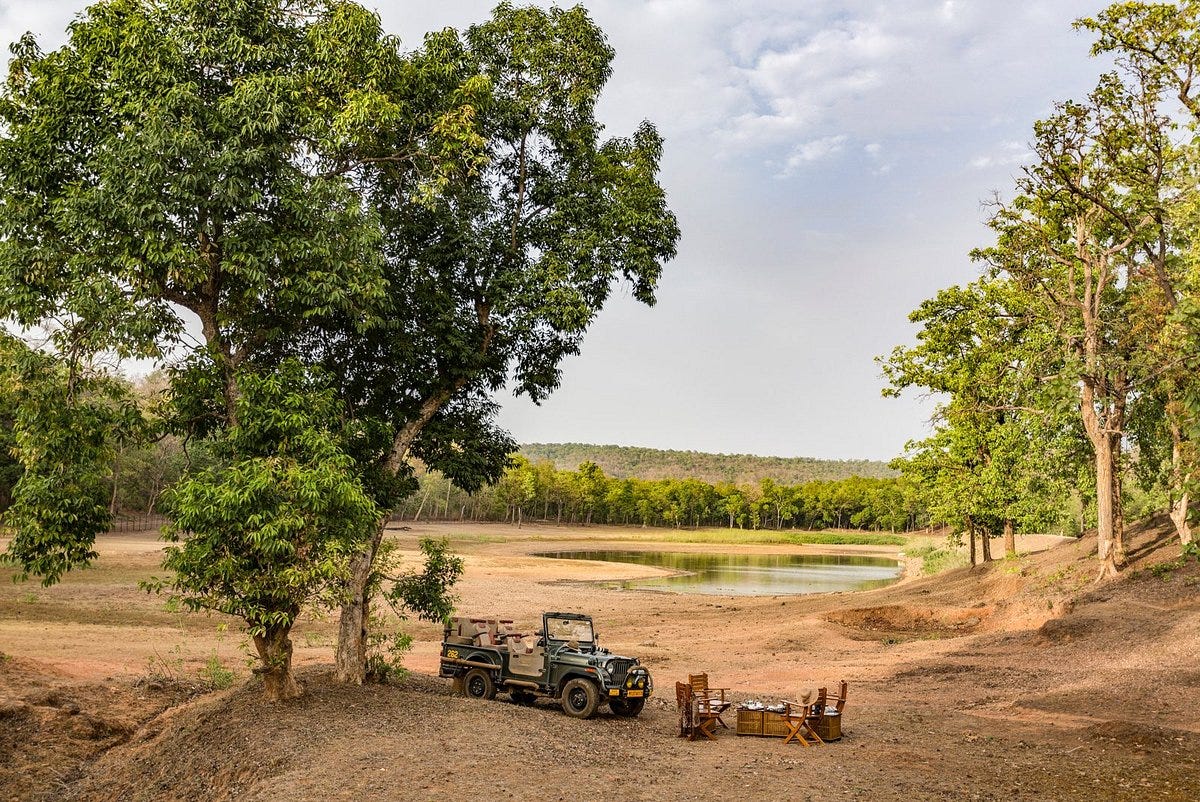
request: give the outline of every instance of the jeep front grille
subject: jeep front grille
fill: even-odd
[[[635,660],[621,659],[614,659],[608,663],[607,668],[611,676],[611,680],[614,685],[620,685],[624,683],[629,671],[635,664]]]

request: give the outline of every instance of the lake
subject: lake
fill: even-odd
[[[654,589],[674,592],[719,595],[783,595],[865,590],[884,586],[896,581],[901,575],[901,564],[895,559],[854,555],[784,555],[738,554],[720,555],[696,553],[649,551],[592,550],[547,552],[533,555],[542,557],[630,563],[664,568],[687,573],[665,577],[612,583],[627,589]]]

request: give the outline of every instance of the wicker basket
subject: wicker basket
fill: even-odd
[[[772,712],[764,712],[763,735],[774,737],[786,737],[789,730],[789,726],[784,720],[781,714]]]
[[[841,730],[841,719],[840,714],[836,713],[826,714],[815,729],[819,737],[824,741],[831,741],[838,740],[842,737]]]
[[[737,711],[736,730],[736,735],[763,735],[763,711],[740,709]]]

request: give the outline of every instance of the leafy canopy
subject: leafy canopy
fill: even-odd
[[[164,533],[169,545],[163,567],[175,572],[174,578],[152,584],[151,589],[169,588],[194,609],[209,609],[240,617],[248,623],[251,634],[262,635],[268,627],[289,627],[305,603],[334,604],[349,558],[373,534],[380,511],[354,476],[352,461],[340,446],[338,426],[342,416],[333,392],[296,363],[286,363],[268,375],[239,374],[238,422],[218,443],[225,463],[188,477],[171,491],[166,504],[172,521]]]

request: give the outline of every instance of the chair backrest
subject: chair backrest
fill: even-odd
[[[689,684],[695,694],[700,695],[707,693],[708,689],[708,677],[707,673],[689,675]]]
[[[677,704],[681,709],[689,706],[694,696],[693,688],[691,684],[679,682],[676,682]]]
[[[846,702],[848,684],[845,680],[841,680],[839,688],[839,692],[835,703],[835,707],[840,716],[841,714]]]
[[[825,716],[826,703],[828,695],[826,686],[818,689],[816,699],[811,706],[809,717],[819,723]]]

